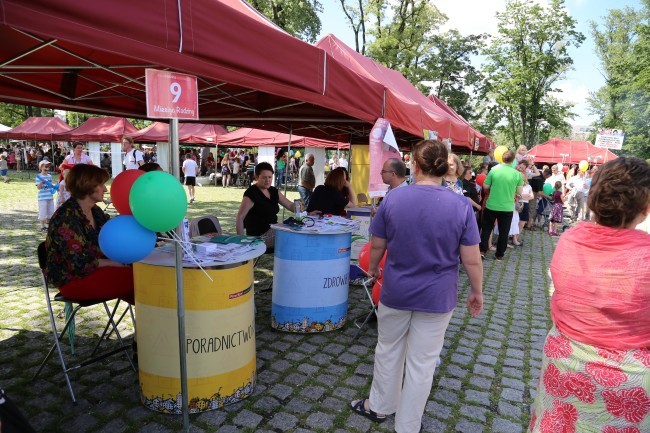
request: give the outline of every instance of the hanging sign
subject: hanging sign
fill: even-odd
[[[595,146],[599,148],[614,149],[618,150],[622,149],[622,146],[624,141],[625,135],[623,130],[607,128],[598,128],[595,142]]]
[[[400,157],[399,150],[392,129],[388,120],[379,117],[375,123],[371,131],[369,138],[369,148],[370,170],[368,193],[371,198],[384,197],[387,191],[388,185],[384,184],[381,176],[381,172],[384,162],[391,157]]]
[[[169,119],[173,118],[182,119],[199,119],[198,108],[198,90],[196,77],[194,76],[167,71],[163,71],[151,69],[146,69],[146,89],[147,117]]]

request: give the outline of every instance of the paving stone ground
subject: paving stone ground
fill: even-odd
[[[441,365],[436,373],[423,420],[424,432],[495,432],[516,433],[525,431],[529,421],[529,407],[534,397],[542,354],[541,348],[550,323],[548,305],[551,284],[548,270],[555,240],[538,231],[525,233],[524,247],[508,249],[505,262],[498,262],[489,256],[485,261],[485,309],[479,318],[471,318],[462,304],[468,289],[466,274],[461,271],[459,302],[447,331]],[[0,186],[0,363],[0,384],[16,402],[39,432],[170,432],[182,430],[182,417],[153,413],[140,403],[137,377],[124,357],[112,357],[99,364],[72,372],[72,379],[79,403],[72,405],[59,365],[52,359],[38,379],[31,380],[52,340],[35,252],[36,246],[45,237],[37,229],[36,190],[32,179],[10,172],[14,181]],[[367,396],[370,387],[377,325],[371,323],[356,341],[351,341],[356,329],[350,319],[344,329],[328,333],[306,335],[279,333],[270,328],[271,293],[256,295],[257,368],[258,378],[254,396],[220,410],[189,416],[193,432],[387,432],[393,429],[393,418],[378,426],[348,409],[350,399]],[[234,217],[243,189],[199,188],[197,202],[190,207],[190,216],[216,212],[226,230],[234,229]],[[84,354],[101,332],[101,310],[95,309],[83,313],[77,324],[77,354]],[[350,286],[348,319],[365,314],[367,306],[362,287]],[[263,258],[255,274],[261,288],[272,279],[272,258]],[[133,330],[126,322],[120,330],[130,341]]]

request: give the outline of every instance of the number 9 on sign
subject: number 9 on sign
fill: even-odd
[[[180,84],[176,82],[172,82],[170,86],[170,92],[173,96],[174,94],[174,98],[171,102],[176,103],[180,97],[182,92],[182,89]]]

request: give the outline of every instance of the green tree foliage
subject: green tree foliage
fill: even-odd
[[[339,0],[345,15],[355,35],[356,50],[391,68],[399,71],[424,93],[433,88],[435,94],[465,118],[471,120],[476,117],[473,109],[477,104],[472,95],[472,87],[480,83],[481,74],[471,65],[471,56],[478,54],[482,48],[485,35],[475,35],[463,36],[456,29],[441,33],[438,29],[447,21],[446,16],[442,13],[428,0],[401,0],[397,2],[389,2],[385,0]]]
[[[311,43],[315,42],[321,30],[321,24],[320,19],[317,14],[322,11],[322,4],[317,0],[252,0],[250,2],[253,7],[270,19],[280,27],[292,35]]]
[[[566,119],[572,117],[569,106],[552,97],[555,83],[562,78],[573,62],[567,51],[568,46],[579,46],[585,37],[575,29],[577,22],[567,14],[562,0],[552,0],[545,6],[525,1],[515,0],[507,3],[505,12],[497,13],[498,33],[484,53],[487,57],[485,68],[486,84],[483,90],[485,99],[493,102],[487,106],[488,123],[507,136],[512,147],[521,144],[532,146],[538,138],[538,129],[542,120],[548,123],[551,128],[567,128]]]
[[[369,32],[373,39],[367,47],[367,52],[370,57],[392,69],[402,72],[412,83],[417,84],[423,75],[424,61],[432,51],[434,30],[446,21],[446,17],[434,6],[428,0],[401,0],[390,7],[390,13],[385,12],[390,2],[375,2],[370,4],[371,27]]]
[[[591,112],[599,117],[595,126],[625,130],[626,136],[622,153],[634,155],[646,158],[650,157],[650,126],[649,122],[650,110],[650,0],[644,0],[644,6],[640,11],[628,7],[617,10],[610,10],[600,24],[591,23],[591,30],[596,46],[596,52],[601,64],[601,70],[605,80],[605,85],[591,94],[589,100]]]
[[[471,64],[471,56],[477,55],[482,48],[486,35],[473,35],[463,36],[455,29],[444,33],[433,35],[431,39],[431,48],[423,60],[423,67],[418,78],[419,82],[426,81],[432,82],[435,95],[445,102],[468,121],[474,121],[477,117],[475,108],[481,104],[470,93],[470,89],[479,87],[482,82],[482,73]]]
[[[44,108],[6,103],[0,102],[0,124],[11,127],[17,126],[29,117],[46,117],[53,116],[53,110]]]

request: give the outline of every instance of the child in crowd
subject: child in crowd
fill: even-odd
[[[4,153],[0,154],[0,175],[3,179],[4,183],[7,183],[11,180],[7,177],[8,167],[8,163],[6,159],[6,155]]]
[[[563,213],[563,200],[564,196],[562,192],[562,184],[560,181],[556,181],[554,185],[554,191],[552,197],[554,203],[551,212],[550,216],[549,229],[549,235],[554,236],[558,236],[557,227],[558,223],[562,223]]]
[[[59,182],[59,186],[58,193],[56,200],[56,208],[60,207],[63,203],[69,199],[71,195],[67,190],[65,185],[65,181],[66,177],[70,170],[71,169],[66,169],[62,171],[63,180]]]
[[[45,232],[50,219],[54,212],[54,198],[53,200],[54,189],[52,185],[52,176],[48,173],[52,164],[48,161],[44,160],[39,163],[39,173],[36,175],[35,184],[38,190],[38,199],[39,219],[41,226],[40,230]]]

